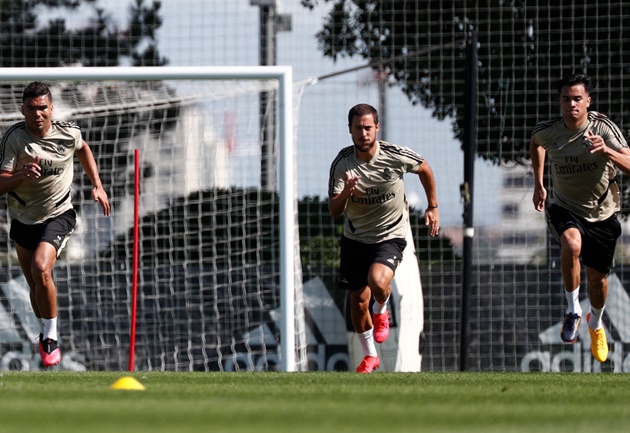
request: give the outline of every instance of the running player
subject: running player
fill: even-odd
[[[630,151],[622,133],[612,120],[600,113],[588,110],[591,102],[592,80],[588,75],[576,74],[562,78],[558,85],[562,117],[542,122],[533,129],[530,148],[535,183],[533,201],[536,210],[545,212],[547,222],[552,233],[561,246],[561,267],[565,293],[568,304],[561,332],[562,341],[572,343],[577,340],[582,313],[579,298],[581,270],[580,256],[585,267],[591,311],[586,316],[591,342],[591,350],[595,359],[600,362],[606,361],[608,354],[608,345],[602,321],[608,290],[608,276],[613,260],[617,240],[622,232],[616,213],[620,210],[620,192],[615,180],[616,168],[630,174]],[[549,159],[554,193],[547,202],[547,193],[543,181],[545,157]]]
[[[425,191],[428,203],[424,221],[430,228],[430,236],[437,236],[439,229],[439,214],[435,179],[431,168],[422,156],[412,150],[375,139],[380,128],[377,110],[368,104],[358,104],[349,111],[348,122],[353,145],[341,150],[331,165],[329,183],[329,212],[334,219],[345,213],[344,231],[341,240],[341,260],[338,281],[341,288],[348,290],[352,323],[362,346],[364,357],[356,371],[360,373],[370,373],[381,365],[374,344],[384,342],[389,334],[389,316],[387,305],[392,290],[391,282],[406,245],[405,239],[408,228],[408,207],[404,193],[403,173],[417,173]],[[368,310],[372,296],[374,300],[371,316]]]
[[[25,120],[10,126],[0,141],[0,194],[7,193],[7,202],[11,219],[10,238],[14,241],[19,262],[30,289],[30,299],[34,313],[40,322],[39,350],[43,365],[47,367],[58,364],[62,358],[58,343],[57,318],[57,292],[53,277],[53,267],[76,223],[76,214],[71,202],[71,187],[74,170],[73,157],[75,153],[93,185],[92,197],[101,205],[104,215],[110,216],[110,205],[107,193],[103,188],[91,149],[83,139],[79,127],[72,123],[52,121],[53,99],[47,84],[32,81],[23,91],[21,111]]]

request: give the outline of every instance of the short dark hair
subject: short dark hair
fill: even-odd
[[[373,116],[375,124],[379,123],[377,110],[372,106],[368,104],[362,104],[358,104],[351,108],[348,115],[348,126],[352,125],[352,121],[354,116],[362,116],[371,114]]]
[[[587,94],[591,94],[593,90],[593,82],[591,77],[585,74],[571,74],[565,76],[559,80],[558,85],[558,92],[561,93],[564,86],[573,86],[577,85],[582,84]]]
[[[34,98],[43,96],[47,96],[52,103],[52,95],[48,86],[44,83],[38,81],[34,81],[27,85],[23,92],[22,101],[23,102],[28,98]]]

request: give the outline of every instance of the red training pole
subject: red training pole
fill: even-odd
[[[134,369],[135,336],[136,330],[136,311],[137,297],[138,275],[139,241],[139,191],[140,175],[139,150],[135,148],[134,155],[135,162],[134,191],[134,234],[133,238],[132,291],[131,318],[130,337],[129,366],[129,371],[133,373]]]

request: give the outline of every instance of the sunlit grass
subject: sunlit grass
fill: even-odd
[[[625,431],[630,423],[630,375],[621,374],[525,373],[376,373],[368,376],[351,373],[210,373],[140,372],[131,374],[145,387],[144,391],[111,389],[110,385],[129,373],[119,372],[0,372],[0,432],[58,431],[67,432],[298,432],[530,432],[560,432]]]

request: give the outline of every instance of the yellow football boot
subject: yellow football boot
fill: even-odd
[[[602,327],[596,330],[591,329],[590,325],[587,326],[589,331],[591,342],[591,350],[592,354],[596,360],[602,363],[606,361],[608,356],[608,346],[605,329]],[[587,318],[587,325],[590,318],[591,313],[588,313]]]

